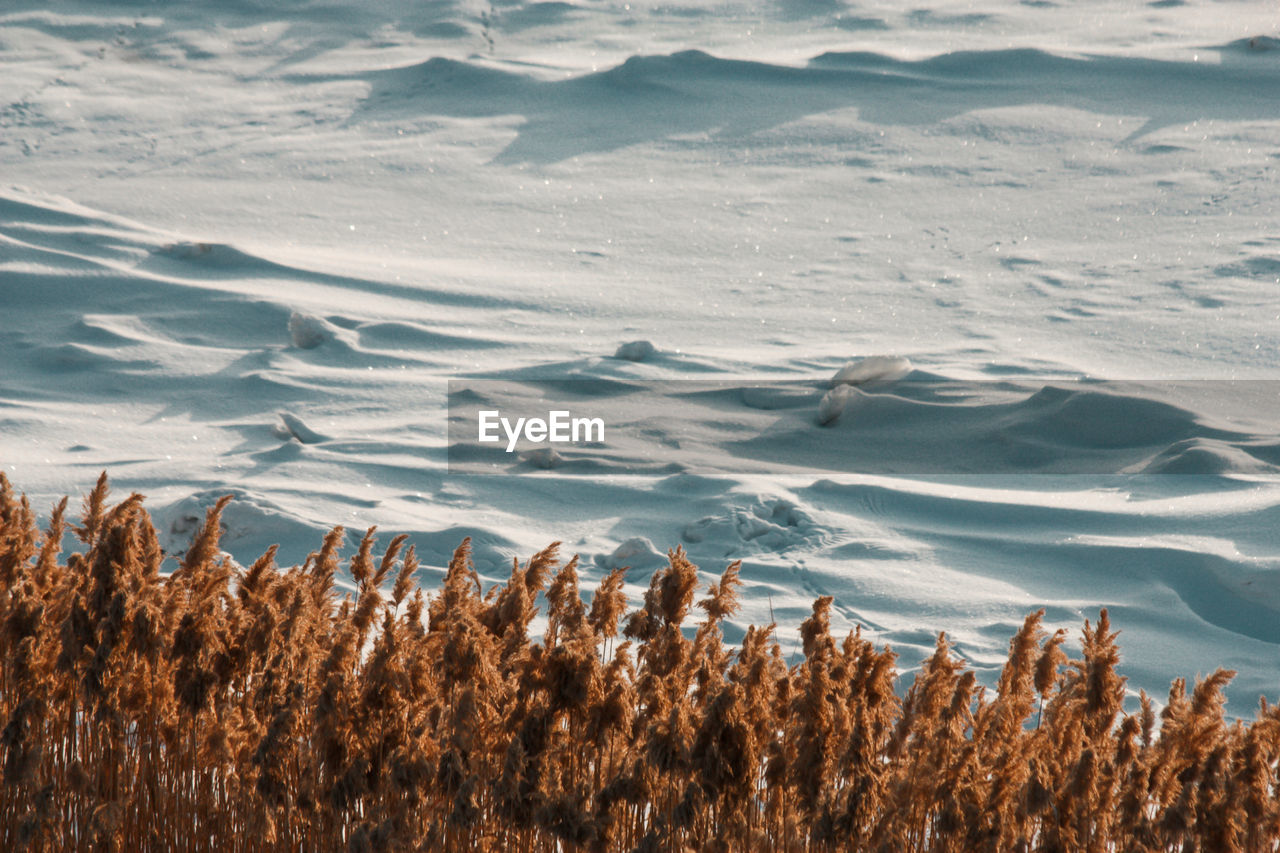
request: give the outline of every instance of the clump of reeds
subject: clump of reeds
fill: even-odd
[[[219,550],[220,500],[178,565],[167,564],[139,494],[110,506],[105,475],[87,499],[76,534],[84,548],[62,560],[65,499],[41,533],[30,506],[0,474],[0,850],[358,851],[1011,850],[1069,851],[1263,850],[1280,843],[1280,809],[1276,797],[1280,712],[1264,702],[1254,723],[1226,722],[1222,689],[1233,674],[1220,670],[1190,688],[1176,680],[1160,723],[1145,693],[1137,714],[1125,713],[1116,639],[1106,613],[1084,626],[1081,659],[1067,660],[1061,631],[1047,636],[1038,613],[1027,616],[993,692],[984,690],[942,636],[904,694],[896,692],[895,654],[859,635],[832,636],[826,596],[800,628],[804,660],[787,665],[772,626],[748,629],[739,648],[726,647],[720,625],[737,609],[738,564],[731,565],[700,599],[698,572],[679,548],[653,576],[639,608],[627,614],[622,570],[608,574],[585,602],[575,560],[560,562],[555,544],[513,568],[506,584],[483,591],[465,540],[452,557],[441,588],[429,598],[415,585],[418,557],[398,536],[378,555],[370,528],[345,566],[356,592],[338,593],[344,530],[336,527],[302,565],[280,570],[271,551],[241,570]],[[539,595],[546,601],[545,631],[530,634]]]

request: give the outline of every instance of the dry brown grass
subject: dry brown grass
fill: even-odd
[[[20,850],[827,851],[841,850],[1246,851],[1276,849],[1280,833],[1276,794],[1280,712],[1264,703],[1252,724],[1225,721],[1222,689],[1233,674],[1221,670],[1191,687],[1175,682],[1158,728],[1151,702],[1126,714],[1116,638],[1105,611],[1083,630],[1081,660],[1066,660],[1062,631],[1047,637],[1035,612],[1017,633],[995,690],[987,694],[942,636],[902,697],[895,690],[895,654],[859,636],[832,637],[825,596],[801,627],[803,661],[787,666],[772,627],[749,629],[739,649],[725,647],[720,624],[737,609],[738,565],[732,564],[697,603],[698,572],[679,548],[653,577],[639,609],[627,614],[622,571],[605,576],[587,606],[580,593],[576,559],[561,564],[554,545],[513,568],[508,582],[485,592],[471,565],[466,541],[454,553],[441,589],[428,600],[414,582],[418,559],[399,536],[378,557],[371,528],[345,566],[358,592],[340,598],[335,587],[343,530],[336,527],[303,565],[279,570],[270,551],[246,570],[231,567],[218,548],[220,501],[174,572],[161,573],[163,555],[139,494],[109,506],[105,476],[84,503],[79,552],[60,560],[65,499],[42,534],[31,509],[0,474],[0,762],[0,850]],[[529,636],[539,594],[547,602],[545,633]],[[695,606],[703,615],[685,631]]]

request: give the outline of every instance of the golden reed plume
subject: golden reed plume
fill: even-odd
[[[697,602],[698,571],[679,547],[652,577],[639,609],[627,613],[623,569],[604,576],[588,605],[580,592],[577,558],[561,563],[555,544],[513,568],[505,584],[483,591],[465,540],[452,557],[440,589],[428,599],[416,586],[417,556],[400,535],[378,557],[372,527],[344,567],[356,591],[338,594],[343,528],[334,528],[300,567],[277,568],[274,548],[243,570],[218,548],[223,499],[214,506],[179,564],[169,571],[140,494],[110,506],[105,474],[84,504],[77,552],[61,560],[65,499],[42,534],[28,503],[0,476],[0,849],[44,851],[919,851],[1273,851],[1280,841],[1277,789],[1280,712],[1264,702],[1254,723],[1226,722],[1222,690],[1234,673],[1221,670],[1191,686],[1176,680],[1159,724],[1148,697],[1127,714],[1116,639],[1106,612],[1084,626],[1080,660],[1067,660],[1061,631],[1048,636],[1037,611],[1016,632],[995,690],[986,692],[943,635],[903,695],[896,692],[895,654],[854,632],[841,639],[830,634],[831,597],[820,597],[800,629],[804,659],[787,664],[772,627],[748,629],[739,648],[726,647],[720,625],[738,609],[739,564],[733,563]],[[539,596],[546,602],[545,631],[531,637]],[[685,628],[695,606],[704,618]]]

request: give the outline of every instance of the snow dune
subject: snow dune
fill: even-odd
[[[1046,606],[1050,626],[1072,626],[1106,605],[1121,629],[1130,686],[1161,695],[1171,677],[1235,666],[1234,713],[1280,685],[1280,393],[1280,216],[1276,203],[1280,18],[1250,3],[850,3],[390,3],[352,7],[315,3],[16,3],[0,11],[0,467],[44,512],[59,495],[83,493],[105,467],[120,491],[145,491],[172,554],[181,552],[206,506],[232,492],[224,544],[242,562],[280,541],[282,561],[300,561],[332,523],[410,533],[433,573],[465,535],[486,578],[556,538],[584,556],[586,579],[628,563],[634,600],[666,547],[683,544],[709,577],[742,558],[745,608],[731,632],[770,618],[795,626],[816,595],[833,594],[838,619],[865,626],[913,666],[944,628],[978,669],[990,673],[1026,611]],[[598,448],[526,448],[497,463],[448,445],[461,413],[488,404],[566,399],[604,406],[618,437]]]

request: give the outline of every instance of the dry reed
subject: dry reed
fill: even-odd
[[[243,570],[224,557],[218,543],[224,500],[212,508],[183,558],[170,572],[139,494],[110,506],[105,474],[86,501],[76,535],[84,548],[61,560],[66,500],[42,533],[31,508],[0,474],[0,762],[0,848],[7,850],[361,851],[1010,850],[1038,851],[1274,850],[1280,842],[1280,809],[1276,797],[1280,712],[1263,702],[1253,723],[1227,722],[1222,690],[1234,673],[1221,670],[1191,686],[1175,681],[1160,723],[1145,693],[1135,713],[1126,713],[1116,637],[1105,610],[1083,629],[1080,660],[1066,659],[1063,631],[1048,636],[1034,612],[1017,632],[995,689],[987,693],[942,636],[903,695],[895,691],[896,655],[855,633],[834,638],[825,596],[800,628],[804,659],[787,666],[773,627],[748,629],[739,649],[726,646],[720,625],[737,610],[738,564],[731,565],[697,602],[698,570],[678,547],[652,579],[639,609],[627,614],[623,570],[606,575],[587,604],[580,593],[576,558],[562,564],[555,544],[513,568],[506,583],[484,592],[464,541],[450,561],[441,589],[428,599],[416,585],[417,557],[399,536],[378,557],[370,528],[344,566],[356,590],[342,597],[335,585],[345,531],[336,527],[300,567],[277,569],[274,549]],[[539,596],[547,603],[542,637],[529,636]]]

